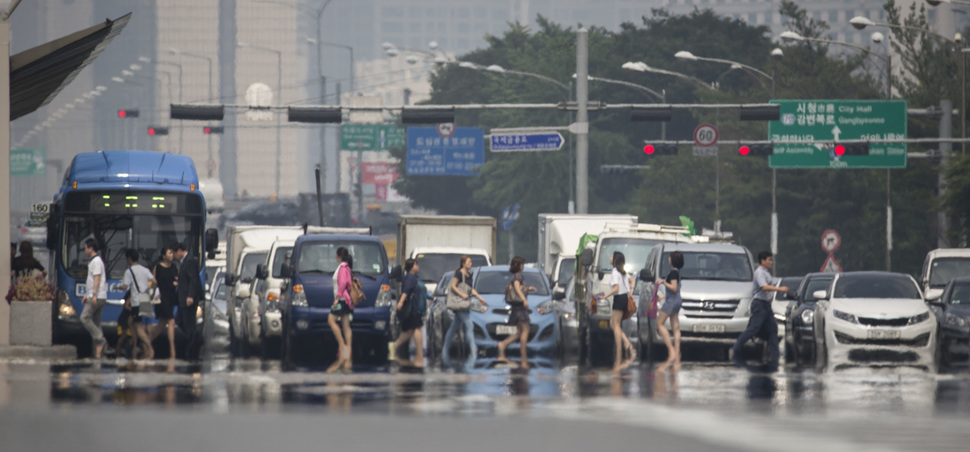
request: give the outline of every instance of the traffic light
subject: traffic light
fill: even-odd
[[[660,107],[637,107],[631,108],[630,117],[630,121],[662,121],[660,122],[670,121],[672,117],[672,108],[669,106],[662,106]]]
[[[169,127],[151,126],[147,127],[147,132],[149,136],[153,136],[168,135],[169,133]]]
[[[743,144],[737,149],[740,156],[770,156],[773,152],[773,145],[769,143],[751,143],[749,144]]]
[[[869,143],[836,143],[834,146],[833,152],[835,156],[840,157],[845,155],[854,156],[864,156],[869,155]]]
[[[224,130],[224,126],[207,126],[203,128],[203,133],[208,135],[209,134],[223,134]]]
[[[140,113],[138,109],[121,109],[117,111],[117,116],[120,118],[138,118]]]
[[[677,155],[677,142],[664,142],[645,143],[643,149],[643,153],[648,156],[659,155]]]
[[[288,107],[288,121],[293,122],[318,123],[340,123],[342,120],[342,113],[339,107],[334,108],[318,107]]]
[[[170,119],[194,120],[213,121],[221,121],[224,117],[224,106],[220,104],[214,105],[184,105],[172,104],[170,107]]]
[[[453,123],[455,111],[453,107],[449,108],[434,108],[408,107],[402,109],[401,118],[403,124],[430,124]]]
[[[742,105],[739,110],[739,119],[743,121],[776,121],[780,119],[780,104],[753,104],[751,105]]]

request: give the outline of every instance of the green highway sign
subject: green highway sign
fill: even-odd
[[[352,124],[340,124],[340,149],[350,151],[377,151],[386,150],[393,147],[406,147],[405,131],[394,124]]]
[[[774,152],[769,159],[769,167],[784,169],[811,168],[906,168],[906,143],[869,143],[869,155],[845,155],[838,158],[832,151],[832,144],[841,140],[886,140],[905,139],[907,135],[907,104],[905,100],[772,100],[771,103],[780,104],[780,120],[769,122],[769,138],[774,144]]]
[[[41,176],[46,175],[46,154],[44,149],[40,148],[32,149],[12,149],[10,152],[10,174],[13,176]]]

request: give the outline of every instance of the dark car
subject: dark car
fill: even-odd
[[[945,288],[943,294],[940,298],[930,301],[931,308],[936,316],[939,327],[939,341],[941,364],[946,365],[953,363],[955,357],[961,357],[965,361],[970,359],[970,277],[952,279]]]
[[[806,364],[813,363],[815,358],[814,333],[814,319],[816,299],[813,295],[816,291],[827,290],[834,277],[835,273],[810,273],[803,278],[795,291],[789,295],[790,302],[785,312],[785,355],[787,363]]]

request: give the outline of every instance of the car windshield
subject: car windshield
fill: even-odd
[[[803,301],[814,302],[818,300],[818,299],[814,297],[814,293],[820,290],[824,291],[827,290],[832,280],[832,277],[823,277],[819,278],[814,278],[809,280],[803,293]]]
[[[664,241],[639,238],[609,238],[601,240],[597,267],[600,272],[607,273],[611,272],[613,267],[610,263],[611,256],[617,251],[623,253],[626,263],[625,268],[628,273],[635,273],[643,266],[652,247],[657,244],[661,243]]]
[[[436,275],[440,275],[444,272],[451,270],[452,274],[459,267],[462,254],[457,254],[421,253],[416,256],[416,260],[420,268],[419,275],[424,282],[431,283],[436,283]],[[486,256],[482,255],[470,255],[473,267],[488,266]]]
[[[684,267],[680,270],[682,280],[712,280],[735,281],[753,281],[753,275],[750,261],[746,254],[721,252],[708,252],[682,251],[684,258]],[[665,252],[662,259],[661,274],[657,277],[665,277],[670,271],[669,259],[670,252]]]
[[[250,253],[244,256],[242,262],[242,266],[239,276],[238,274],[240,282],[249,283],[255,277],[256,271],[256,267],[260,264],[264,264],[268,255],[265,251],[258,253]]]
[[[935,288],[943,288],[954,278],[970,275],[970,258],[960,257],[953,257],[951,258],[937,258],[932,261],[929,276],[929,286]]]
[[[846,274],[839,278],[835,285],[833,298],[866,298],[889,299],[895,298],[904,299],[920,299],[921,297],[918,289],[908,276],[902,275],[878,275],[868,274],[858,275]]]
[[[970,305],[970,283],[963,283],[959,284],[955,284],[952,291],[949,301],[949,304],[954,305]]]
[[[504,294],[506,286],[511,283],[512,274],[506,271],[490,271],[479,273],[475,281],[475,288],[478,293],[483,295],[488,294]],[[549,295],[548,290],[545,284],[544,278],[541,274],[532,272],[523,273],[526,286],[536,287],[536,291],[530,293],[529,295]]]
[[[562,261],[561,265],[557,279],[557,284],[560,286],[564,286],[569,278],[575,273],[575,266],[576,258],[567,258]]]
[[[290,254],[292,250],[292,246],[281,246],[276,248],[273,259],[273,266],[271,276],[274,278],[278,279],[282,278],[282,265],[289,260]]]
[[[379,275],[386,273],[386,259],[379,243],[375,242],[326,241],[307,241],[302,244],[297,264],[297,272],[302,273],[318,273],[331,274],[335,272],[338,266],[336,255],[336,250],[341,247],[346,247],[353,259],[353,268],[354,272],[375,278]]]
[[[802,278],[796,277],[786,277],[780,279],[778,285],[782,287],[788,287],[794,294],[794,290],[798,287],[800,283]],[[779,300],[779,301],[788,299],[788,293],[779,291],[775,293],[775,300]]]

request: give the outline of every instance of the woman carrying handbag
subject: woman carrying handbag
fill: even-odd
[[[450,348],[455,335],[459,328],[464,328],[465,340],[470,348],[468,362],[472,364],[477,356],[477,346],[474,339],[473,325],[470,318],[470,310],[472,305],[471,296],[475,296],[482,305],[482,310],[488,309],[484,299],[471,286],[471,279],[470,270],[472,266],[472,260],[467,254],[460,257],[460,265],[453,277],[446,297],[446,307],[454,312],[454,318],[445,336],[442,351],[442,361],[444,365],[448,365],[450,360]]]

